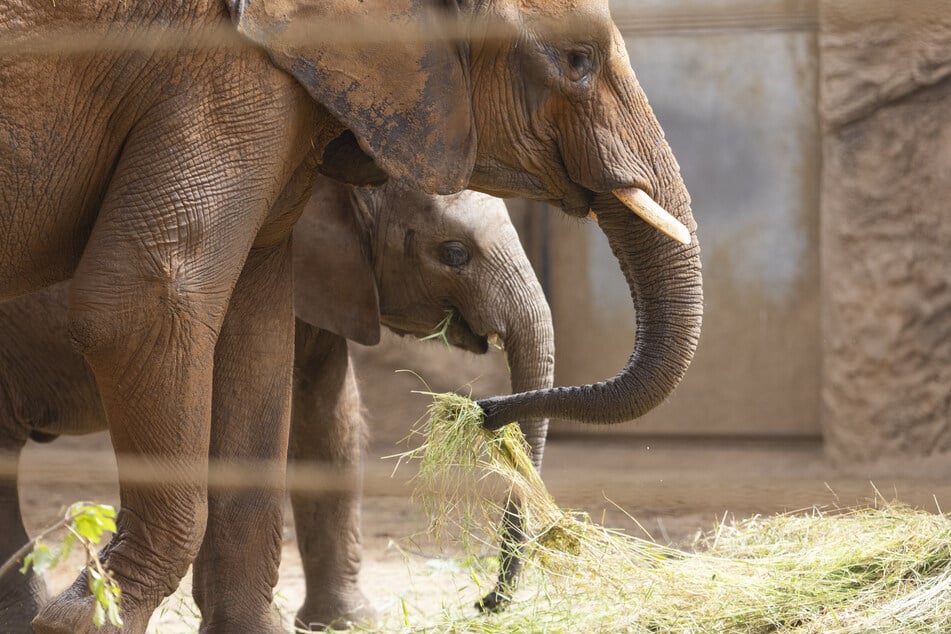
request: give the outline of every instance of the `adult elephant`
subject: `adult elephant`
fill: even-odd
[[[141,487],[124,477],[130,457],[201,472],[209,459],[229,461],[265,460],[284,464],[289,426],[293,340],[290,234],[318,170],[356,183],[399,177],[432,193],[451,193],[468,186],[491,194],[550,200],[576,218],[594,210],[630,285],[637,313],[635,347],[627,366],[609,382],[482,400],[486,426],[547,416],[613,424],[636,417],[662,401],[682,378],[698,340],[702,309],[700,263],[689,199],[670,149],[632,70],[605,0],[485,0],[460,3],[441,0],[248,0],[53,5],[43,0],[6,0],[0,15],[0,34],[9,44],[0,76],[0,297],[22,294],[72,276],[68,316],[70,335],[96,375],[119,465],[121,500],[118,532],[101,554],[123,589],[124,631],[142,632],[150,614],[194,560],[205,631],[278,631],[269,607],[280,552],[281,485],[209,495],[205,485],[177,482]],[[90,630],[93,601],[84,576],[45,607],[33,625],[39,633]],[[263,573],[254,581],[211,575],[211,568],[235,558]],[[224,22],[234,23],[249,45],[235,47],[233,39],[191,39],[210,32],[220,36]],[[156,40],[154,30],[167,27],[174,36]],[[96,36],[70,37],[78,29]],[[650,225],[679,237],[673,241]]]
[[[451,313],[444,337],[455,347],[482,355],[488,350],[488,338],[496,336],[506,345],[513,390],[550,388],[553,381],[554,343],[549,307],[501,200],[469,191],[449,196],[434,196],[391,182],[380,188],[353,188],[321,177],[311,201],[294,230],[294,257],[296,322],[293,397],[289,457],[294,463],[323,464],[358,481],[359,455],[366,432],[360,398],[345,339],[328,329],[349,321],[352,328],[378,328],[375,319],[398,333],[426,337]],[[0,456],[16,461],[28,437],[45,443],[61,435],[79,435],[104,430],[107,425],[94,378],[80,355],[70,346],[67,335],[67,283],[0,304],[0,427]],[[357,585],[361,558],[358,486],[319,495],[306,487],[292,491],[291,499],[308,593],[296,619],[301,627],[338,624],[367,617],[373,611]],[[13,570],[0,579],[0,620],[3,632],[31,632],[30,621],[47,598],[42,579]],[[27,542],[17,494],[17,481],[0,482],[0,562]],[[541,467],[548,420],[523,423],[536,469]],[[518,570],[515,542],[503,544],[503,569],[499,591],[508,592]],[[378,306],[344,305],[347,295],[376,297]],[[226,562],[214,572],[232,577],[256,575],[254,570],[229,570]]]

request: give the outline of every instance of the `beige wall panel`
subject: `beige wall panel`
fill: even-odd
[[[683,384],[669,401],[639,421],[592,433],[819,435],[819,329],[818,212],[819,141],[816,108],[816,36],[807,18],[770,26],[760,18],[708,31],[695,26],[652,35],[643,28],[626,36],[631,60],[679,161],[694,202],[704,265],[705,313],[700,348]],[[633,334],[631,302],[619,270],[600,232],[554,213],[550,219],[550,290],[556,324],[557,383],[588,382],[608,377],[622,366],[630,352]],[[737,3],[715,3],[703,10],[729,16]],[[558,425],[554,429],[592,432],[591,428]],[[619,16],[630,16],[629,6],[614,9]],[[779,6],[774,13],[790,17]],[[810,16],[807,8],[794,15]]]

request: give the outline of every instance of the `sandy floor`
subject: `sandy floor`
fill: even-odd
[[[585,510],[606,523],[639,534],[646,532],[659,542],[688,544],[699,529],[711,529],[719,519],[808,508],[814,505],[850,505],[873,500],[878,489],[882,496],[931,509],[951,507],[951,469],[940,459],[879,467],[874,470],[835,468],[826,462],[818,444],[806,441],[730,441],[674,439],[627,439],[620,441],[604,438],[580,440],[567,438],[553,440],[546,458],[545,479],[560,505]],[[362,576],[363,589],[381,612],[431,612],[445,605],[468,606],[481,595],[468,570],[450,557],[438,555],[431,545],[408,539],[422,528],[420,513],[408,498],[410,469],[402,468],[391,478],[393,463],[379,458],[394,451],[392,445],[372,448],[367,467],[364,520],[365,554]],[[102,435],[76,439],[63,439],[49,445],[31,445],[24,456],[24,484],[21,491],[27,522],[32,531],[53,522],[64,505],[81,498],[116,503],[118,494],[114,484],[76,485],[84,479],[82,468],[71,463],[80,451],[104,447]],[[303,599],[304,583],[292,527],[288,526],[276,605],[289,619]],[[153,618],[150,632],[177,633],[197,631],[197,619],[187,597],[187,579],[178,593]],[[76,567],[67,566],[50,573],[49,584],[58,590],[71,580]],[[65,484],[42,483],[42,474],[61,469]]]

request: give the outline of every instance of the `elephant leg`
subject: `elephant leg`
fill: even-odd
[[[346,476],[346,486],[330,491],[318,492],[295,488],[291,495],[298,544],[306,581],[306,598],[297,615],[297,627],[310,629],[345,627],[348,623],[372,621],[377,614],[359,588],[358,579],[361,560],[360,503],[360,454],[365,435],[365,424],[359,395],[345,340],[329,332],[321,331],[298,320],[295,339],[295,376],[289,456],[293,463],[326,467]]]
[[[31,570],[25,575],[20,573],[22,557],[16,560],[5,573],[0,574],[0,631],[11,634],[32,634],[31,621],[49,598],[45,582]],[[9,560],[22,547],[30,541],[23,524],[18,494],[16,470],[25,440],[9,437],[0,439],[0,566]]]
[[[117,518],[117,532],[99,556],[112,572],[121,589],[122,632],[144,632],[151,614],[165,596],[174,591],[199,547],[206,516],[206,486],[204,481],[211,410],[211,385],[215,332],[194,308],[177,312],[142,294],[132,317],[106,302],[94,308],[87,301],[85,289],[75,290],[80,281],[73,282],[77,300],[83,305],[73,319],[82,321],[77,327],[99,332],[79,336],[99,339],[85,354],[97,378],[119,471],[121,509]],[[73,585],[44,608],[33,624],[38,634],[91,632],[94,604],[84,571]],[[100,335],[102,327],[116,330],[115,334]],[[121,631],[107,626],[98,632]],[[100,288],[111,288],[111,284],[95,284]],[[182,296],[170,301],[186,301]]]
[[[144,633],[152,612],[176,587],[200,548],[207,516],[207,473],[215,348],[232,292],[267,209],[246,193],[247,173],[235,168],[209,177],[208,161],[217,154],[191,137],[199,127],[163,120],[142,122],[145,138],[129,137],[73,279],[69,301],[68,332],[95,374],[118,464],[121,506],[116,533],[99,555],[120,586],[123,628],[93,626],[94,602],[85,573],[41,610],[33,625],[37,634]],[[166,141],[180,151],[155,153],[151,135],[166,132]],[[248,170],[261,168],[248,156]]]
[[[273,588],[277,583],[283,532],[284,480],[287,452],[293,360],[293,319],[290,238],[276,247],[253,250],[234,291],[215,354],[214,393],[210,448],[211,474],[208,503],[208,525],[194,569],[193,595],[202,613],[202,632],[282,632],[279,616],[271,607]],[[237,482],[216,484],[216,465],[237,476]]]
[[[502,522],[503,528],[499,559],[499,575],[495,588],[476,603],[476,608],[483,612],[497,612],[503,610],[509,603],[516,586],[523,564],[524,549],[526,540],[523,515],[515,499],[509,501],[503,513]]]

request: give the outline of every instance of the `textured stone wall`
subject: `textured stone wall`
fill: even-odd
[[[835,0],[822,2],[820,16],[820,112],[823,124],[823,161],[821,195],[821,253],[823,358],[822,424],[830,454],[844,460],[910,457],[951,450],[951,8],[946,0],[881,2]]]

